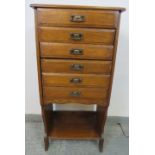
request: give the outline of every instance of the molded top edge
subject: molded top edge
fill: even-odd
[[[118,11],[122,12],[126,10],[125,8],[121,7],[111,7],[97,6],[87,6],[73,5],[58,5],[44,4],[31,4],[30,7],[37,8],[55,8],[70,9],[80,9],[95,10],[105,10]]]

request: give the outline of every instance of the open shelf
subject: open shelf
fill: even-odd
[[[97,139],[100,137],[97,131],[96,122],[96,112],[89,112],[83,111],[85,112],[79,111],[81,112],[75,111],[52,111],[51,114],[48,124],[50,124],[48,128],[48,136],[53,139]]]

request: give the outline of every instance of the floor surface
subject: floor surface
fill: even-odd
[[[102,155],[100,154],[107,155],[128,155],[129,153],[129,144],[128,146],[129,141],[128,134],[129,134],[128,129],[128,118],[109,117],[106,123],[104,137],[105,140],[104,145],[104,149],[102,153],[100,153],[98,149],[98,145],[97,141],[83,141],[77,140],[79,141],[67,140],[60,140],[50,141],[50,144],[49,149],[46,153],[44,150],[44,145],[43,141],[44,133],[43,123],[40,121],[33,121],[29,119],[26,122],[26,127],[25,131],[26,139],[25,143],[26,145],[25,151],[26,151],[25,155]]]

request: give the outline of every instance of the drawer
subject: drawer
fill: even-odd
[[[43,86],[57,86],[76,87],[80,86],[93,87],[103,87],[107,88],[109,87],[110,79],[110,75],[101,75],[85,74],[66,74],[50,73],[42,73],[42,78]]]
[[[110,74],[111,72],[112,65],[112,61],[102,61],[80,60],[56,60],[52,59],[48,60],[47,59],[43,59],[42,61],[41,59],[41,64],[42,72],[60,73],[80,73],[103,74]]]
[[[71,26],[90,27],[110,27],[108,28],[116,27],[118,22],[118,16],[119,12],[117,11],[92,10],[86,10],[68,9],[38,9],[38,23],[39,25],[58,26]]]
[[[53,103],[53,102],[58,103],[76,103],[93,104],[99,104],[104,103],[106,106],[107,94],[108,93],[107,89],[99,88],[81,88],[59,87],[44,87],[43,90],[43,94],[44,104]]]
[[[65,58],[82,59],[93,59],[108,60],[112,60],[113,52],[113,46],[107,45],[99,45],[81,44],[77,44],[59,43],[54,43],[42,42],[40,43],[41,57],[44,58]]]
[[[114,41],[115,31],[114,29],[98,29],[80,28],[69,28],[51,27],[39,27],[39,40],[42,42],[61,42],[78,43],[85,43],[104,44],[113,45]]]

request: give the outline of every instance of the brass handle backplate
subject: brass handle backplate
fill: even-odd
[[[83,36],[83,34],[81,33],[71,33],[70,35],[71,39],[77,41],[82,40]]]
[[[85,16],[81,15],[71,15],[71,22],[84,22],[85,20]]]
[[[78,84],[82,82],[82,79],[80,78],[73,78],[69,81],[74,84]]]
[[[71,49],[70,52],[70,54],[75,55],[83,55],[83,49]]]
[[[81,92],[77,91],[74,91],[70,93],[70,96],[74,97],[78,97],[81,96]]]
[[[84,66],[81,64],[72,64],[71,67],[72,70],[76,71],[80,71],[84,69]]]

